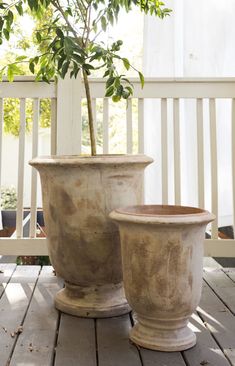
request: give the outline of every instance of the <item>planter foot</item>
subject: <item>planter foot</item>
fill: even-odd
[[[65,288],[61,290],[56,294],[55,301],[55,305],[58,310],[71,315],[82,317],[95,318],[104,318],[122,315],[131,311],[130,307],[125,297],[122,284],[107,285],[101,286],[82,287],[65,283]]]
[[[166,329],[147,328],[143,326],[138,322],[132,329],[130,334],[130,338],[133,342],[142,347],[154,350],[169,352],[182,351],[188,349],[192,347],[196,344],[196,335],[186,326],[182,328],[166,330]]]

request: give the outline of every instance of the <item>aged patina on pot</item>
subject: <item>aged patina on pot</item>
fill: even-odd
[[[159,351],[178,351],[188,349],[196,344],[196,336],[187,325],[190,316],[196,308],[199,302],[201,294],[203,247],[206,225],[216,217],[207,211],[196,208],[177,206],[145,205],[114,210],[109,216],[118,223],[120,232],[123,267],[124,285],[126,296],[130,305],[137,314],[137,322],[131,331],[130,336],[131,340],[141,346]]]
[[[55,303],[57,308],[62,311],[73,315],[89,317],[108,317],[123,314],[130,310],[129,306],[124,295],[122,279],[121,256],[118,230],[115,224],[109,219],[108,214],[115,208],[126,204],[130,205],[143,203],[143,181],[145,168],[153,160],[143,155],[105,155],[91,157],[67,156],[61,156],[37,158],[29,162],[40,172],[43,200],[43,208],[48,239],[49,255],[53,266],[57,274],[65,280],[65,288],[56,295]]]

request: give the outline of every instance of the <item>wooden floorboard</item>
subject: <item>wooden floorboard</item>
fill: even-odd
[[[131,328],[131,324],[129,314],[123,316],[107,319],[97,319],[97,338],[98,360],[98,366],[140,366],[142,365],[140,357],[138,350],[129,340],[129,331]]]
[[[48,366],[52,365],[57,328],[59,314],[54,305],[54,297],[57,291],[62,287],[62,283],[56,277],[53,273],[52,267],[48,266],[44,266],[41,272],[25,319],[23,325],[23,331],[18,337],[14,352],[10,364],[12,366],[17,366],[20,359],[22,364],[23,365],[44,366]]]
[[[55,366],[67,366],[65,365],[74,366],[96,366],[96,348],[95,325],[95,320],[91,319],[79,318],[63,314],[62,313],[61,317],[59,329],[58,340],[56,348]]]
[[[197,345],[191,349],[183,352],[167,353],[147,350],[133,345],[129,340],[129,334],[132,324],[129,314],[119,317],[107,319],[89,319],[79,318],[60,313],[54,308],[54,297],[59,288],[63,286],[62,281],[55,277],[51,267],[27,266],[19,266],[0,263],[0,366],[121,366],[230,366],[235,364],[235,269],[224,269],[212,263],[214,267],[206,267],[204,273],[205,281],[200,305],[190,321],[190,326],[195,332],[197,336]],[[16,333],[20,329],[21,333]]]
[[[9,365],[9,360],[14,349],[18,334],[15,334],[23,323],[34,288],[40,270],[40,266],[18,266],[6,287],[1,299],[0,306],[0,330],[1,334],[0,341],[0,365]]]

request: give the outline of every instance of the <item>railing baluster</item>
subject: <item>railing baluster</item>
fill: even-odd
[[[29,235],[31,238],[36,237],[36,233],[37,213],[37,174],[36,170],[32,167],[31,178],[31,198],[30,219],[30,228]],[[40,103],[39,99],[35,99],[33,102],[33,121],[32,142],[32,158],[36,157],[38,153],[38,138],[39,116],[39,109]]]
[[[179,100],[177,97],[173,102],[174,132],[174,170],[175,190],[175,204],[180,205],[181,203],[181,171],[180,150],[180,115],[179,104]]]
[[[167,99],[162,97],[161,102],[161,140],[162,160],[162,203],[164,204],[168,204],[168,152],[167,125]]]
[[[96,99],[94,98],[92,98],[92,105],[93,119],[94,131],[96,137],[97,135],[97,118],[96,103]]]
[[[18,162],[18,178],[17,201],[17,205],[16,228],[16,234],[17,238],[18,238],[22,237],[23,233],[23,203],[24,181],[24,175],[25,141],[25,132],[26,112],[25,110],[26,102],[25,98],[21,98],[23,99],[20,99],[20,128],[19,139]]]
[[[132,154],[133,150],[133,140],[132,123],[132,100],[131,98],[127,100],[126,120],[126,126],[127,144],[127,150],[126,148],[127,154]]]
[[[199,98],[201,99],[197,99],[197,151],[198,173],[198,203],[199,207],[204,208],[205,206],[204,182],[204,140],[203,119],[203,99]]]
[[[51,101],[51,155],[56,155],[57,149],[57,122],[56,118],[57,112],[57,100],[54,98],[52,98]]]
[[[232,99],[232,122],[231,135],[232,143],[231,141],[232,151],[232,180],[233,204],[233,229],[235,234],[235,99]]]
[[[143,154],[144,152],[144,100],[143,98],[139,98],[138,101],[138,153]]]
[[[211,235],[212,239],[217,239],[218,237],[218,188],[217,165],[217,144],[216,121],[216,106],[215,99],[211,98],[209,102],[210,118],[210,137],[211,159],[211,194],[212,208],[212,212],[216,215],[216,219],[215,220],[212,224]]]
[[[104,98],[103,101],[103,154],[108,154],[109,152],[109,100],[108,98]]]

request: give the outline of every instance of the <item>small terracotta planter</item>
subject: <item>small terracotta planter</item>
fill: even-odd
[[[199,302],[201,294],[203,247],[206,225],[216,217],[207,211],[196,208],[176,206],[154,206],[134,206],[116,210],[111,213],[110,217],[119,224],[122,252],[124,286],[127,299],[137,316],[137,322],[131,331],[130,336],[132,341],[143,347],[163,351],[179,351],[187,349],[195,345],[196,341],[196,336],[187,326],[189,318],[196,308]]]

